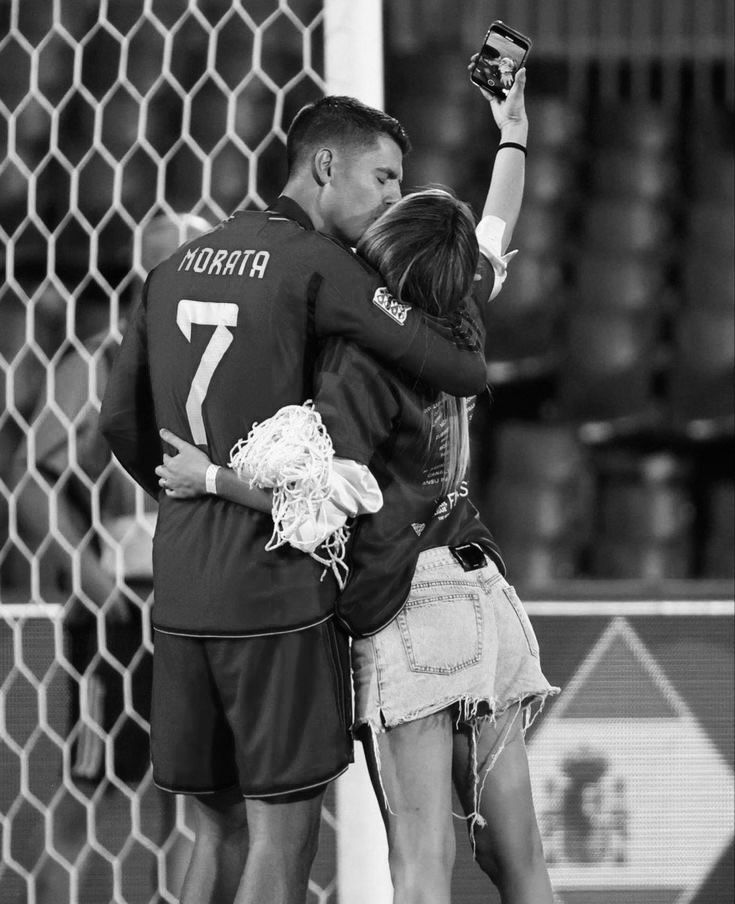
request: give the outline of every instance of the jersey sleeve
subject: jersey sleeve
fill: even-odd
[[[335,338],[327,342],[319,358],[315,383],[315,403],[332,442],[336,456],[368,465],[377,447],[389,437],[400,408],[400,402],[392,377],[383,372],[377,361],[353,344]]]
[[[484,333],[489,325],[486,319],[492,316],[489,303],[499,294],[507,277],[508,265],[517,252],[513,251],[501,254],[501,242],[505,221],[495,216],[488,216],[479,221],[476,231],[480,252],[478,269],[472,291],[471,318],[477,324],[482,323]]]
[[[482,218],[475,229],[481,256],[481,264],[479,274],[481,285],[478,289],[477,297],[478,301],[487,300],[493,300],[500,292],[507,276],[508,266],[513,257],[517,254],[517,250],[502,253],[502,240],[506,224],[504,220],[494,215],[489,215]]]
[[[156,424],[147,355],[147,291],[144,287],[143,297],[126,331],[120,348],[113,362],[101,408],[100,428],[114,454],[131,477],[154,498],[158,498],[159,488],[155,470],[162,457],[162,448]]]
[[[495,271],[493,266],[486,254],[481,251],[479,258],[478,268],[472,290],[472,296],[478,305],[485,305],[497,294],[496,289],[496,285],[499,291],[500,286],[497,281]]]
[[[393,298],[385,287],[376,282],[368,292],[370,299],[363,297],[359,283],[354,283],[347,297],[336,281],[325,277],[317,296],[315,315],[316,336],[340,336],[353,341],[385,363],[402,369],[436,388],[454,395],[467,396],[482,392],[486,382],[486,367],[483,347],[470,343],[467,336],[450,328],[440,328],[416,308],[402,304]]]

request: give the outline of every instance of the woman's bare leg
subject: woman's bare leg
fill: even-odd
[[[475,858],[480,866],[498,888],[503,904],[553,904],[553,893],[543,854],[542,844],[533,803],[527,756],[521,726],[521,714],[515,708],[498,717],[495,726],[488,720],[484,722],[477,741],[476,762],[479,777],[477,809],[485,824],[474,825]],[[475,809],[475,783],[473,769],[472,730],[465,725],[454,736],[453,777],[460,801],[468,817]],[[485,770],[503,743],[504,747],[490,771]]]
[[[376,735],[380,760],[380,779],[371,737],[365,736],[363,741],[370,774],[386,827],[388,837],[390,870],[394,889],[394,904],[449,904],[451,896],[451,878],[455,854],[455,839],[451,813],[452,803],[451,780],[452,745],[452,725],[449,712],[445,711],[388,730]]]

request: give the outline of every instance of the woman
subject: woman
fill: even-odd
[[[310,517],[288,518],[284,486],[274,472],[256,482],[276,488],[274,543],[287,541],[319,556],[318,543],[357,512],[376,509],[376,490],[382,492],[383,508],[353,525],[349,542],[350,574],[338,604],[338,617],[352,633],[357,732],[365,743],[372,778],[387,830],[396,903],[447,904],[455,849],[450,794],[454,783],[465,811],[477,860],[500,890],[504,904],[551,904],[552,895],[533,807],[522,729],[533,705],[555,691],[540,672],[537,642],[522,606],[503,576],[503,560],[467,496],[468,401],[442,395],[383,370],[359,349],[337,339],[324,348],[317,370],[315,403],[340,458],[333,460],[335,489]],[[478,237],[486,254],[478,271],[478,245],[471,211],[447,191],[431,190],[407,195],[378,220],[359,241],[358,250],[384,276],[398,316],[402,305],[415,305],[449,321],[471,293],[488,296],[494,268],[503,278],[503,252],[517,215],[522,187],[521,145],[525,143],[524,74],[521,70],[505,105],[490,100],[507,149],[498,155]],[[208,458],[166,431],[163,438],[181,451],[175,458],[167,456],[158,471],[166,491],[180,497],[204,491]],[[216,494],[269,510],[270,500],[253,498],[251,489],[226,468],[215,473]],[[269,462],[267,444],[250,460],[237,449],[233,461],[247,481],[254,476],[253,462]],[[329,550],[325,560],[333,564],[340,559],[339,544]],[[255,430],[247,445],[259,445]]]

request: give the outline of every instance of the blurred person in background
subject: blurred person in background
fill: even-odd
[[[151,549],[156,507],[151,499],[138,510],[135,484],[113,459],[98,426],[99,414],[94,400],[103,396],[117,344],[107,329],[88,337],[80,347],[70,344],[56,363],[50,402],[43,392],[28,422],[33,423],[31,456],[27,433],[16,450],[11,469],[11,484],[17,487],[17,515],[20,537],[38,557],[40,598],[65,603],[64,620],[69,660],[80,678],[75,680],[70,720],[75,738],[71,772],[78,787],[90,794],[102,783],[107,785],[106,802],[111,789],[109,767],[122,782],[138,783],[148,771],[150,759],[147,733],[140,728],[139,719],[150,719],[151,656],[145,646],[152,579]],[[203,217],[186,214],[175,219],[159,214],[142,230],[141,265],[148,271],[175,250],[181,241],[212,228]],[[87,841],[86,819],[70,799],[60,811],[60,829],[55,840],[56,847],[74,859]],[[121,671],[130,675],[132,713],[127,711]],[[113,763],[105,763],[106,736],[114,726]],[[165,831],[171,830],[173,813],[167,813]],[[57,892],[52,883],[47,890],[55,902]]]
[[[236,444],[230,468],[216,470],[214,490],[228,500],[252,505],[251,486],[288,488],[271,502],[277,538],[338,568],[344,540],[321,548],[351,517],[383,500],[380,511],[357,518],[348,548],[349,577],[336,605],[339,619],[353,636],[352,655],[357,712],[354,729],[364,742],[376,795],[386,824],[395,904],[449,904],[454,854],[452,783],[466,812],[475,856],[500,891],[504,904],[551,904],[553,897],[534,808],[523,733],[532,709],[558,690],[550,686],[540,669],[538,645],[526,612],[507,580],[500,552],[469,500],[467,483],[469,414],[467,400],[453,398],[380,367],[367,353],[337,337],[326,344],[317,365],[315,405],[333,445],[329,496],[298,499],[298,454],[319,458],[318,437],[304,454],[299,451],[309,440],[311,414],[286,408],[253,428],[243,449]],[[524,105],[524,69],[504,103],[486,95],[501,133],[501,143],[476,239],[472,211],[446,191],[434,189],[409,194],[386,211],[361,237],[356,248],[383,276],[398,305],[415,305],[438,317],[454,317],[471,292],[482,306],[500,290],[509,255],[505,255],[521,205],[528,124]],[[168,498],[193,499],[205,493],[209,457],[167,430],[162,437],[179,451],[156,469]],[[303,486],[316,482],[309,473]]]
[[[223,462],[242,429],[289,403],[301,403],[310,393],[317,346],[327,335],[345,334],[377,355],[451,392],[471,393],[485,385],[483,348],[460,323],[442,334],[419,312],[394,304],[378,275],[355,256],[351,247],[369,225],[399,198],[407,136],[397,120],[347,97],[325,97],[298,112],[287,137],[288,179],[280,198],[266,211],[239,210],[200,241],[191,242],[151,272],[142,303],[126,333],[102,404],[102,428],[122,466],[160,503],[154,546],[152,760],[158,786],[194,799],[196,841],[182,892],[183,904],[229,901],[298,904],[304,901],[318,841],[322,799],[327,786],[352,760],[348,646],[333,617],[337,585],[310,559],[286,547],[270,554],[263,549],[272,531],[271,517],[207,496],[187,504],[160,494],[155,469],[163,452],[157,429],[168,425]]]

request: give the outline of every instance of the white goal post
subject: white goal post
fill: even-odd
[[[326,93],[352,96],[378,109],[383,109],[384,100],[383,51],[383,0],[324,0],[325,30],[325,73]]]
[[[388,869],[387,845],[383,823],[373,794],[361,745],[357,744],[355,750],[355,764],[336,783],[337,848],[337,883],[340,900],[352,904],[389,904],[392,900],[392,886]],[[382,0],[325,0],[325,72],[326,94],[350,95],[381,110],[384,104],[383,64],[383,19]]]

